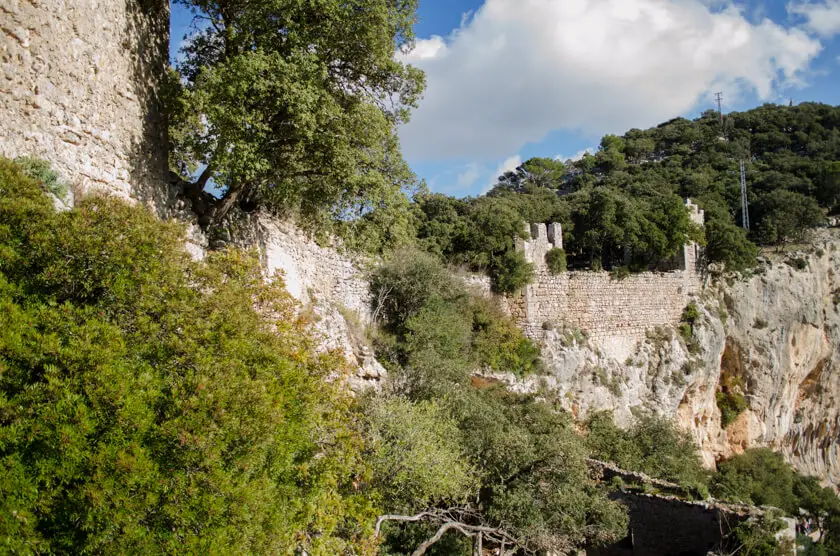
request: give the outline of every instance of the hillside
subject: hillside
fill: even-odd
[[[742,113],[728,114],[722,125],[716,113],[709,111],[696,120],[676,119],[647,130],[631,130],[622,136],[605,136],[597,153],[573,162],[539,158],[526,161],[519,168],[500,177],[498,184],[484,197],[459,200],[437,194],[421,194],[415,198],[419,240],[426,248],[454,264],[466,263],[475,269],[488,269],[495,277],[498,291],[512,291],[526,282],[521,261],[514,260],[512,236],[521,232],[521,222],[561,222],[569,268],[611,269],[626,265],[631,272],[664,267],[689,238],[703,241],[708,262],[725,264],[732,271],[754,265],[757,245],[777,245],[801,239],[806,229],[825,223],[825,215],[836,212],[840,189],[840,108],[807,102],[794,107],[767,105]],[[751,228],[748,234],[742,230],[739,160],[746,162]],[[693,228],[681,206],[684,198],[692,198],[706,211],[705,231]]]

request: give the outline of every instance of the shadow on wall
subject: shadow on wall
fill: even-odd
[[[630,520],[628,536],[617,544],[601,548],[587,548],[586,556],[705,556],[711,551],[719,548],[725,536],[748,516],[726,512],[720,508],[701,503],[694,503],[673,499],[633,493],[612,493],[611,498],[619,501],[628,508]]]
[[[162,96],[162,84],[168,64],[169,42],[169,0],[126,0],[126,25],[121,38],[123,47],[130,49],[130,70],[133,76],[133,91],[140,105],[143,116],[142,132],[131,145],[130,162],[130,180],[133,186],[134,197],[145,205],[153,207],[161,218],[170,217],[177,192],[169,177],[168,160],[168,140],[167,123]]]

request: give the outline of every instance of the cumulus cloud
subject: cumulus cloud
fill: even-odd
[[[745,91],[754,91],[763,99],[771,98],[778,83],[795,81],[821,49],[820,42],[798,29],[786,29],[767,19],[753,24],[734,5],[700,0],[489,0],[451,36],[421,40],[406,59],[426,71],[428,87],[423,102],[400,134],[409,160],[471,158],[489,161],[520,150],[526,143],[539,141],[553,130],[576,130],[595,135],[651,125],[691,110],[698,101],[714,91],[725,90],[730,100]]]
[[[569,156],[559,155],[555,156],[555,160],[560,160],[558,161],[565,162],[571,160],[572,162],[576,162],[582,159],[586,153],[592,154],[597,153],[598,149],[594,147],[579,150],[574,156],[568,157]]]
[[[789,13],[804,17],[807,25],[809,29],[818,34],[825,37],[831,37],[840,33],[840,0],[826,0],[822,2],[797,2],[789,4],[787,8]]]

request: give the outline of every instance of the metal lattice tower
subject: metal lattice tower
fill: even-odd
[[[722,92],[719,92],[715,93],[715,99],[717,103],[718,107],[719,117],[721,125],[723,125],[722,104],[723,97],[723,93]]]
[[[740,175],[741,191],[742,213],[742,224],[744,229],[749,230],[750,226],[749,221],[748,202],[745,165],[743,158],[740,162]]]

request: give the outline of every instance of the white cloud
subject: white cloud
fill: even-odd
[[[805,18],[807,27],[811,30],[825,37],[831,37],[840,33],[840,0],[826,0],[819,2],[805,2],[799,1],[794,3],[788,4],[787,8],[789,13],[801,16]]]
[[[577,130],[594,135],[648,126],[691,110],[698,101],[717,91],[724,91],[729,101],[752,89],[764,100],[772,97],[777,84],[795,82],[822,48],[817,40],[798,29],[786,29],[768,20],[751,24],[734,5],[714,9],[701,0],[486,0],[483,6],[445,41],[439,37],[418,41],[417,49],[405,58],[426,71],[428,87],[423,102],[400,134],[408,158],[414,161],[465,157],[487,162],[520,150],[525,143],[541,141],[552,130]]]
[[[493,173],[490,175],[489,180],[482,194],[487,192],[491,188],[498,182],[498,177],[509,171],[514,170],[522,164],[521,156],[517,154],[509,157],[502,161]]]
[[[592,154],[596,153],[598,149],[594,147],[586,148],[587,149],[580,150],[573,156],[569,157],[562,155],[557,155],[554,159],[563,162],[570,160],[574,162],[581,160],[586,153]]]
[[[456,181],[457,188],[462,189],[468,188],[474,185],[480,177],[481,173],[480,167],[476,164],[470,164],[465,167],[463,171],[458,174]]]

